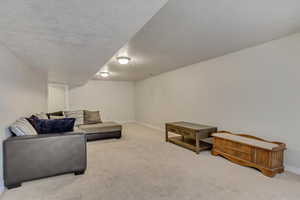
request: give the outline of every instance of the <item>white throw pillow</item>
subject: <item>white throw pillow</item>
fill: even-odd
[[[76,111],[64,111],[63,113],[66,118],[73,118],[77,119],[75,121],[75,126],[78,126],[84,124],[83,116],[84,116],[83,110],[78,110]]]
[[[10,126],[11,131],[17,136],[33,135],[37,135],[37,133],[33,126],[25,119],[27,118],[20,118]]]
[[[50,117],[49,115],[50,119],[64,119],[66,117],[64,116],[60,116],[50,115]]]
[[[33,115],[37,117],[40,119],[48,119],[48,118],[47,114],[43,113],[38,113]]]

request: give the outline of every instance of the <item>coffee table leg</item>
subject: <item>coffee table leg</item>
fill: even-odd
[[[165,139],[167,143],[168,141],[168,130],[166,126],[165,131]]]
[[[198,134],[197,133],[195,138],[196,140],[196,152],[198,155],[200,151],[200,147]]]

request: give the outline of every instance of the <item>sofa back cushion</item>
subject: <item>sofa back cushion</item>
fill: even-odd
[[[101,117],[100,116],[100,112],[98,111],[90,111],[84,110],[84,124],[89,124],[102,123]]]
[[[36,118],[36,117],[33,116],[28,119],[33,126],[39,135],[40,134],[61,133],[66,132],[72,132],[74,129],[75,118],[54,119],[50,119],[46,120]]]
[[[76,119],[75,124],[75,126],[78,126],[84,124],[84,119],[83,121],[84,117],[83,110],[79,110],[75,111],[64,111],[63,113],[66,118],[74,118]]]
[[[10,126],[10,129],[13,134],[17,136],[33,135],[37,135],[37,133],[33,126],[28,122],[26,118],[20,118]]]

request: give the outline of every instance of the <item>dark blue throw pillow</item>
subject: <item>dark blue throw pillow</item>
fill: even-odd
[[[57,133],[70,132],[74,130],[74,128],[75,118],[54,119],[38,119],[37,117],[33,116],[31,116],[28,120],[32,125],[34,127],[38,134],[44,134]]]

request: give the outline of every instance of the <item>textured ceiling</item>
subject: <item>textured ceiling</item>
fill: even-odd
[[[81,84],[91,78],[115,53],[119,49],[168,1],[166,0],[84,0],[65,0],[49,1],[37,0],[0,0],[0,42],[7,46],[17,57],[27,64],[32,66],[41,68],[48,72],[49,82],[58,82],[67,83],[71,85]]]
[[[298,31],[300,27],[300,0],[253,0],[249,1],[233,0],[190,0],[186,1],[180,0],[170,0],[116,55],[122,55],[126,54],[132,58],[132,62],[128,66],[120,65],[116,62],[115,55],[100,71],[109,71],[111,74],[110,80],[139,80],[181,67],[219,56],[285,36]]]

